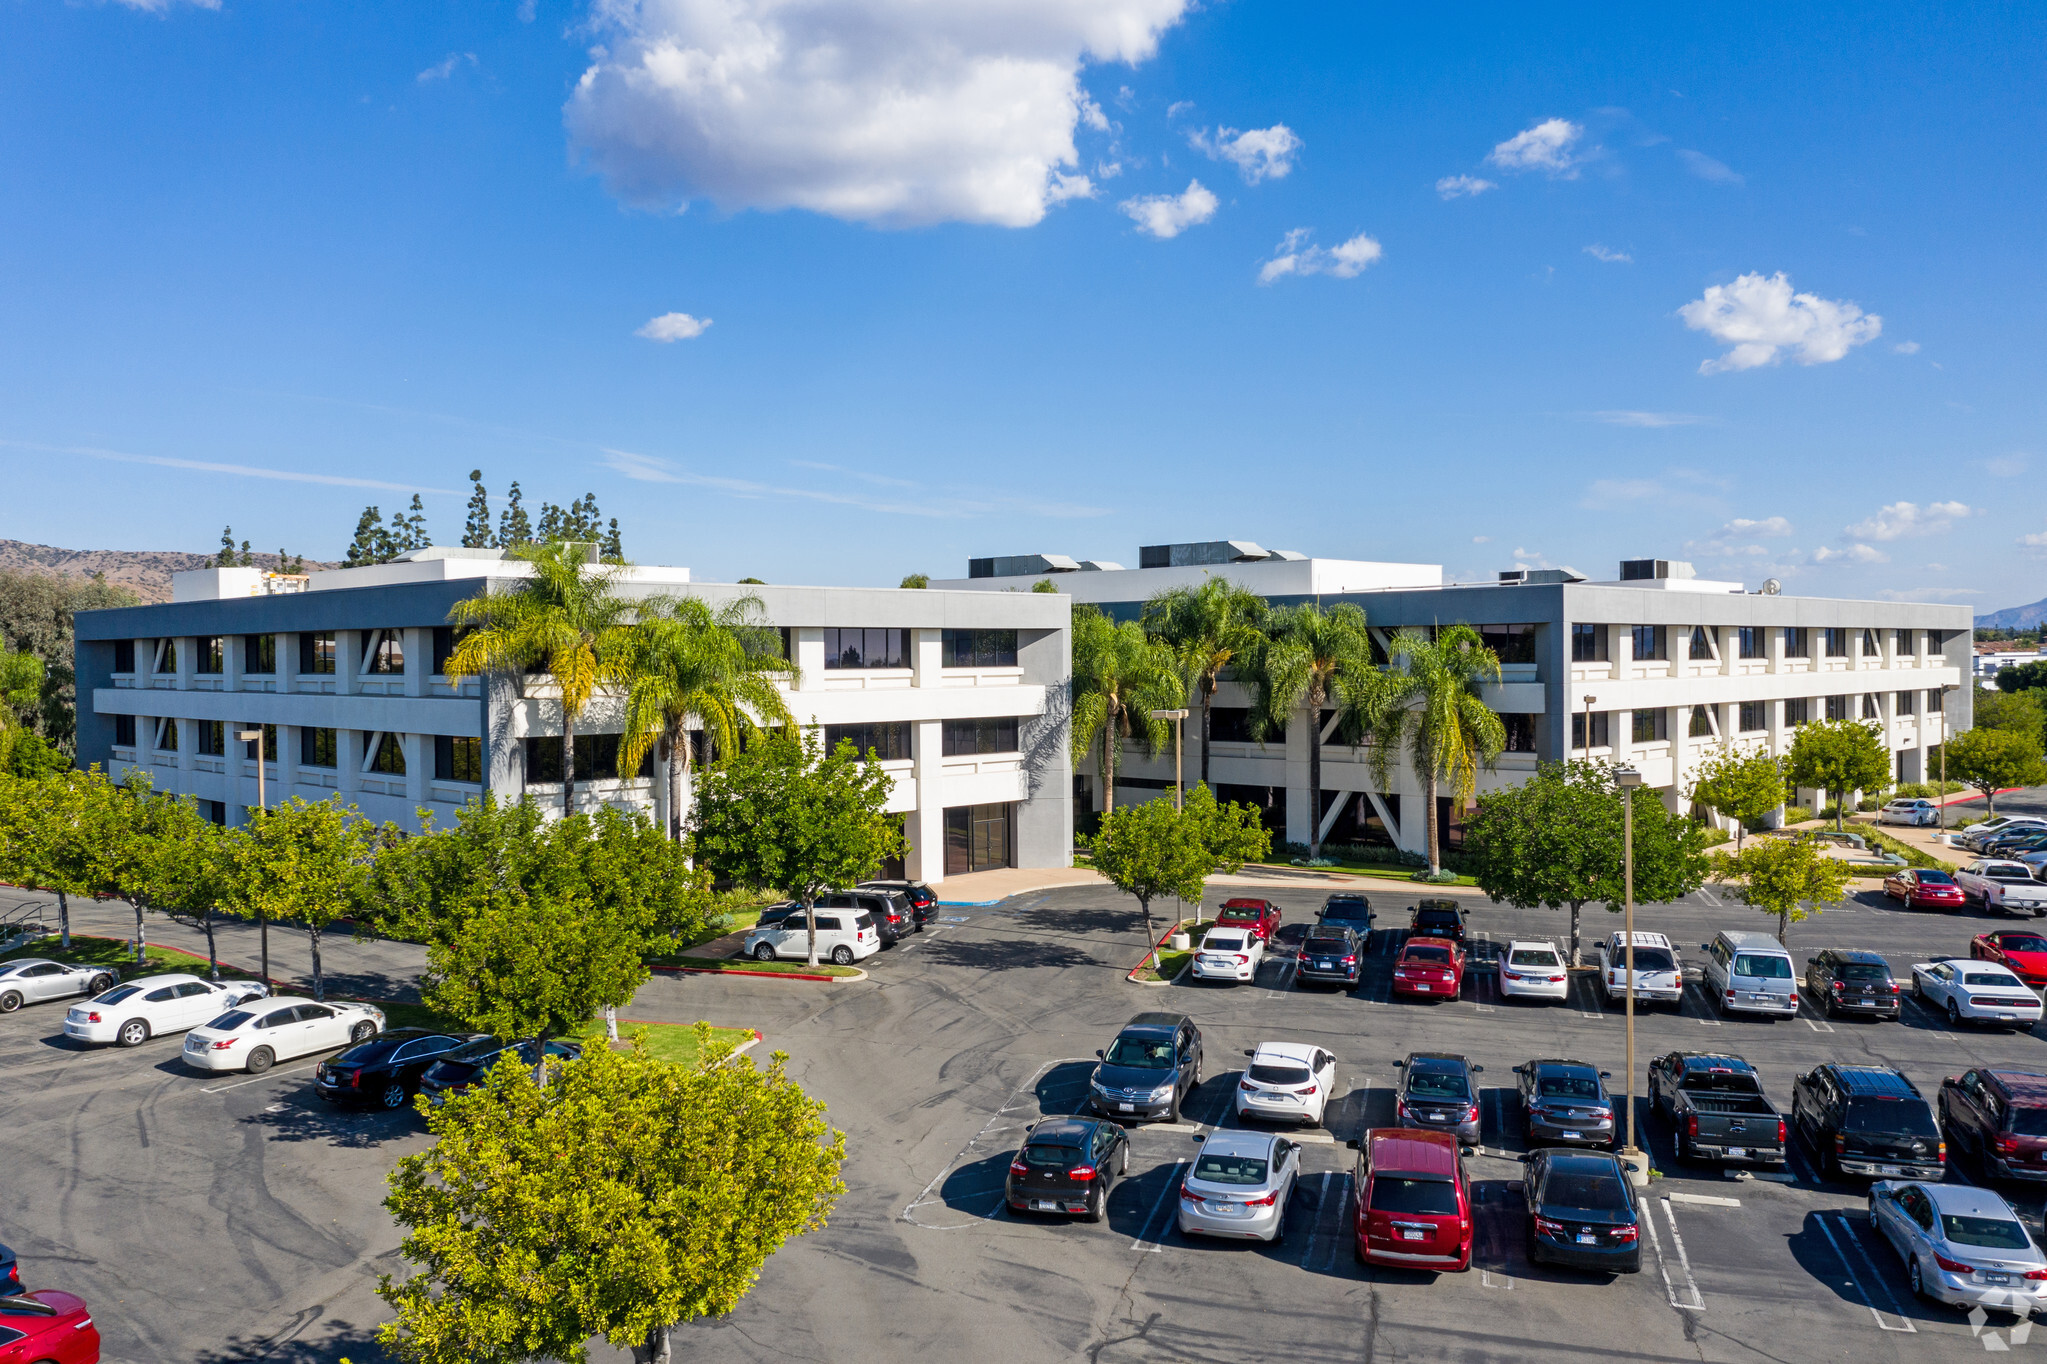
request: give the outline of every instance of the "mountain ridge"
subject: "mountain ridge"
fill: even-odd
[[[77,550],[0,538],[0,572],[26,573],[44,576],[87,578],[100,573],[108,583],[129,588],[147,603],[168,602],[171,598],[171,574],[213,566],[215,554],[174,551],[128,550]],[[277,554],[257,553],[250,555],[257,567],[276,570],[281,562]],[[339,567],[332,563],[304,560],[305,570],[313,571]]]
[[[2027,605],[2005,609],[1975,616],[1975,628],[1991,628],[2023,631],[2037,628],[2047,621],[2047,598]]]

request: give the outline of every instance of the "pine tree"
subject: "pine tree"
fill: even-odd
[[[602,557],[611,561],[624,561],[619,524],[617,518],[613,516],[609,523],[609,529],[603,541]]]
[[[239,566],[231,526],[224,527],[220,552],[213,566],[220,568],[227,568]]]
[[[374,505],[366,507],[359,520],[355,533],[344,559],[344,567],[360,567],[382,562],[389,556],[385,551],[390,537],[382,525],[380,508]]]
[[[506,507],[500,518],[497,540],[498,547],[512,549],[530,543],[533,539],[531,523],[522,504],[522,494],[519,483],[515,480],[510,487]]]
[[[432,543],[427,529],[420,494],[414,494],[408,513],[403,519],[394,517],[394,524],[403,528],[396,537],[399,542],[396,547],[400,552],[425,548]]]
[[[465,524],[462,543],[466,548],[484,548],[490,546],[492,538],[487,491],[481,480],[481,470],[477,469],[470,472],[473,489],[468,505],[468,516]]]
[[[249,541],[245,538],[241,543],[239,555],[240,566],[247,567],[254,566],[254,561]]]
[[[561,508],[550,502],[543,502],[541,515],[536,530],[536,538],[542,543],[550,543],[567,538],[566,516]]]
[[[573,536],[578,541],[596,544],[602,544],[604,526],[594,493],[586,493],[582,499],[571,507],[575,522]]]

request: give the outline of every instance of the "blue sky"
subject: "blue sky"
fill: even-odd
[[[431,528],[458,537],[469,468],[556,502],[593,491],[638,561],[686,563],[703,579],[889,584],[908,571],[956,576],[970,555],[1048,551],[1133,562],[1139,543],[1229,537],[1335,557],[1439,562],[1463,580],[1525,562],[1610,576],[1619,557],[1689,557],[1702,572],[1816,594],[2012,605],[2045,596],[2042,416],[2042,10],[1722,6],[1644,21],[1638,6],[1578,11],[1074,0],[923,6],[903,0],[509,0],[503,4],[10,0],[0,12],[0,536],[75,547],[211,549],[225,521],[259,547],[336,557],[366,501],[391,509],[422,488]]]

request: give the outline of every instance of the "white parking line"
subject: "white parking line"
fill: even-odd
[[[286,1068],[275,1068],[263,1074],[222,1085],[205,1088],[199,1092],[210,1094],[217,1093],[266,1080],[278,1075],[296,1072],[307,1068],[304,1065]]]
[[[1695,1280],[1669,1198],[1661,1198],[1662,1209],[1669,1227],[1679,1260],[1687,1292],[1693,1301],[1687,1303],[1679,1302],[1672,1298],[1672,1306],[1685,1310],[1705,1311],[1705,1307],[1702,1296]]]
[[[899,1215],[899,1219],[927,1229],[942,1230],[971,1226],[967,1223],[938,1226],[917,1222],[912,1215],[919,1207],[932,1203],[945,1201],[943,1195],[934,1197],[932,1191],[950,1174],[974,1155],[979,1144],[986,1138],[998,1132],[1009,1130],[1013,1125],[1003,1120],[1017,1105],[1018,1096],[1035,1087],[1037,1080],[1053,1067],[1062,1064],[1084,1064],[1083,1058],[1055,1058],[1044,1063],[1013,1091],[1000,1109],[990,1117],[983,1127]],[[999,1199],[996,1207],[986,1214],[980,1215],[983,1219],[992,1218],[1003,1206]],[[974,1197],[1001,1190],[985,1190],[975,1192]]]
[[[1741,1200],[1732,1198],[1674,1192],[1663,1196],[1663,1201],[1706,1206],[1733,1207],[1741,1207]]]
[[[1320,1182],[1315,1198],[1315,1217],[1308,1230],[1300,1261],[1302,1269],[1309,1269],[1323,1224],[1327,1220],[1331,1187],[1337,1176],[1335,1172],[1325,1172],[1320,1177]]]
[[[1885,1321],[1885,1314],[1875,1307],[1874,1302],[1824,1214],[1819,1214],[1815,1220],[1835,1251],[1863,1303],[1870,1311],[1879,1329],[1893,1332],[1916,1333],[1916,1327],[1898,1311],[1898,1304],[1892,1296],[1845,1215],[1836,1214],[1842,1236],[1852,1242],[1876,1278],[1876,1284],[1900,1324],[1895,1326]]]
[[[1175,1163],[1168,1177],[1168,1181],[1157,1203],[1147,1217],[1130,1249],[1150,1253],[1159,1253],[1167,1229],[1161,1229],[1158,1241],[1147,1243],[1147,1234],[1163,1209],[1173,1200],[1177,1199],[1184,1173],[1190,1164],[1184,1160]]]

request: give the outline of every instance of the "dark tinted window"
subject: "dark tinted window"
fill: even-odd
[[[1546,1205],[1605,1211],[1627,1211],[1630,1207],[1622,1181],[1613,1173],[1564,1170],[1552,1170],[1543,1188],[1542,1200]]]
[[[1017,664],[1018,632],[1014,630],[945,629],[942,635],[942,667],[1013,667]]]
[[[1147,1069],[1170,1069],[1175,1059],[1171,1041],[1162,1039],[1119,1037],[1106,1054],[1106,1062],[1111,1065]]]
[[[435,751],[435,780],[477,783],[482,781],[481,738],[439,735],[434,737]]]
[[[1248,1068],[1247,1075],[1250,1080],[1270,1085],[1307,1085],[1312,1079],[1312,1073],[1304,1066],[1253,1064]]]
[[[1424,946],[1407,948],[1404,953],[1404,960],[1423,964],[1448,965],[1451,959],[1449,949],[1441,947]]]
[[[850,742],[858,753],[864,755],[872,750],[878,760],[904,760],[912,757],[912,725],[907,722],[875,722],[855,724],[827,725],[824,731],[824,747],[827,753],[833,751],[841,741]]]
[[[1411,1068],[1407,1084],[1407,1091],[1410,1097],[1446,1099],[1468,1099],[1470,1092],[1468,1082],[1463,1073]]]
[[[1454,1185],[1448,1180],[1383,1175],[1372,1177],[1371,1210],[1400,1214],[1454,1215],[1459,1212]]]
[[[1771,954],[1744,954],[1736,955],[1733,965],[1733,971],[1736,975],[1762,979],[1791,979],[1792,973],[1788,958]]]
[[[2008,1127],[2011,1132],[2017,1135],[2033,1137],[2047,1137],[2047,1107],[2014,1107],[2009,1110]]]
[[[220,1031],[233,1031],[248,1021],[253,1015],[247,1010],[234,1010],[217,1017],[205,1026]]]
[[[1918,883],[1924,885],[1949,885],[1954,884],[1951,877],[1946,872],[1922,870],[1916,873]]]
[[[1866,1095],[1848,1097],[1841,1126],[1844,1132],[1867,1134],[1896,1134],[1939,1140],[1939,1132],[1929,1107],[1921,1098]]]
[[[100,1004],[111,1005],[120,1003],[134,996],[138,991],[140,987],[132,985],[124,985],[95,997],[91,1002]]]
[[[1078,1162],[1082,1153],[1075,1146],[1033,1143],[1022,1149],[1023,1162],[1031,1167],[1064,1169]]]
[[[910,644],[910,631],[898,628],[826,628],[824,632],[824,666],[828,669],[906,669],[913,666]]]
[[[1304,950],[1321,951],[1333,951],[1348,947],[1348,939],[1343,931],[1327,932],[1313,931],[1308,934],[1304,941]]]
[[[1667,972],[1675,969],[1675,960],[1668,950],[1656,947],[1645,947],[1638,945],[1633,950],[1635,971],[1640,972]],[[1624,967],[1626,962],[1626,949],[1622,947],[1611,963],[1614,967]]]
[[[1856,962],[1839,963],[1834,974],[1843,981],[1856,982],[1874,982],[1887,980],[1889,976],[1888,968],[1880,964]]]
[[[1538,1097],[1597,1101],[1600,1096],[1599,1078],[1591,1072],[1551,1072],[1540,1075],[1536,1085]]]
[[[1726,1071],[1717,1073],[1705,1070],[1695,1070],[1684,1073],[1680,1087],[1693,1092],[1752,1094],[1760,1093],[1760,1088],[1752,1073]]]
[[[1946,1239],[1955,1244],[1997,1249],[2026,1250],[2031,1244],[2024,1228],[2020,1223],[2008,1219],[1942,1214],[1941,1222]]]

